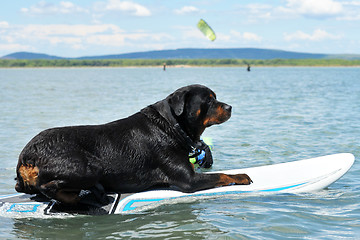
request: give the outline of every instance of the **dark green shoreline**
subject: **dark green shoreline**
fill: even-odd
[[[208,67],[219,66],[240,67],[245,66],[248,64],[259,67],[264,66],[312,66],[333,67],[338,66],[351,67],[360,66],[360,60],[330,59],[282,59],[260,60],[238,59],[112,59],[90,60],[68,59],[62,59],[50,60],[42,59],[22,60],[0,59],[0,68],[39,67],[148,67],[163,66],[165,62],[167,67],[176,66],[203,66]]]

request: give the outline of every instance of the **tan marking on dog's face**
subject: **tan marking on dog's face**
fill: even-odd
[[[203,125],[206,126],[208,126],[214,124],[219,124],[225,121],[229,118],[229,112],[225,111],[221,105],[220,105],[216,107],[215,114],[213,114],[204,119]]]
[[[23,180],[25,186],[26,185],[36,186],[38,181],[38,177],[39,171],[38,167],[30,165],[21,165],[18,170]]]
[[[201,110],[199,108],[196,113],[196,116],[199,117],[200,116]]]
[[[210,93],[210,98],[215,98],[216,100],[216,94],[214,93]]]

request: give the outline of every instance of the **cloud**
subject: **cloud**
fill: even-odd
[[[97,34],[105,32],[115,33],[124,32],[118,26],[111,24],[104,24],[92,25],[78,24],[76,25],[58,24],[45,25],[37,24],[24,25],[21,30],[23,34],[30,35],[34,34],[38,37],[61,36],[76,36],[85,37],[93,34]]]
[[[40,15],[63,14],[85,13],[89,13],[93,11],[98,12],[108,12],[110,11],[121,12],[136,16],[142,17],[151,15],[151,11],[144,6],[137,3],[131,1],[111,0],[103,1],[95,3],[92,10],[91,7],[85,8],[78,6],[72,2],[68,1],[62,1],[58,4],[49,2],[43,0],[32,6],[27,8],[22,8],[19,10],[23,13],[31,15]]]
[[[7,28],[9,25],[9,23],[5,21],[1,21],[0,24],[0,29],[3,28]]]
[[[246,5],[246,9],[248,13],[250,13],[251,16],[258,19],[267,19],[271,18],[273,14],[272,13],[273,7],[270,5],[266,4],[252,3],[254,4],[250,4]]]
[[[243,32],[243,33],[233,30],[231,30],[230,33],[232,37],[230,38],[235,38],[241,40],[251,42],[261,42],[263,38],[254,33],[248,32]]]
[[[129,1],[113,0],[109,0],[106,2],[99,2],[94,5],[94,10],[102,12],[111,11],[118,11],[130,14],[131,15],[138,16],[142,17],[151,16],[151,11],[147,8],[145,6]]]
[[[244,32],[243,35],[243,39],[247,41],[254,41],[259,42],[263,39],[261,37],[253,33],[248,32]]]
[[[150,42],[154,41],[153,42],[156,46],[157,42],[163,42],[167,40],[172,39],[169,35],[165,34],[153,34],[145,32],[139,32],[135,33],[125,33],[103,34],[95,34],[90,36],[86,38],[86,42],[94,45],[113,46],[119,46],[132,45],[139,41]]]
[[[207,38],[195,27],[193,26],[190,27],[188,26],[174,26],[174,29],[176,29],[176,31],[182,33],[179,35],[181,35],[183,39],[193,39],[202,40]]]
[[[88,12],[88,10],[84,8],[78,6],[71,2],[67,1],[61,1],[59,4],[49,3],[45,1],[41,1],[36,4],[28,8],[21,8],[21,12],[32,15],[41,15],[62,14],[67,14],[84,12]]]
[[[134,46],[140,43],[149,43],[154,44],[158,49],[158,45],[173,39],[171,36],[165,33],[153,33],[142,31],[137,31],[127,32],[113,24],[99,24],[91,25],[79,24],[75,25],[59,24],[40,24],[18,25],[10,25],[4,22],[0,22],[0,39],[3,43],[0,50],[14,51],[25,50],[36,50],[35,47],[30,49],[29,45],[38,46],[57,47],[61,47],[69,49],[88,49],[99,45],[102,49],[112,47]],[[5,26],[7,28],[2,28],[1,26]],[[42,51],[40,48],[36,51]]]
[[[21,51],[30,51],[34,50],[34,48],[28,45],[8,43],[6,44],[0,44],[0,51],[12,52]]]
[[[296,31],[296,32],[291,34],[285,33],[284,34],[284,39],[287,41],[299,40],[314,41],[320,41],[328,39],[340,39],[343,37],[339,35],[334,35],[329,33],[324,30],[318,29],[316,29],[312,34],[308,34],[301,31]]]
[[[342,3],[332,0],[315,0],[317,1],[311,0],[287,0],[287,2],[286,7],[279,7],[279,10],[286,13],[294,14],[298,14],[310,17],[328,17],[342,15],[344,10],[343,5]]]
[[[338,17],[337,16],[337,20],[355,21],[360,20],[360,1],[351,1],[349,2],[343,2],[343,6],[345,10],[343,15]]]
[[[19,50],[25,50],[20,46],[29,44],[36,46],[50,45],[52,46],[63,45],[67,48],[78,49],[82,48],[88,42],[88,38],[95,35],[107,33],[112,36],[122,33],[122,30],[116,26],[111,24],[95,25],[83,25],[81,24],[77,25],[55,24],[44,25],[38,24],[30,24],[28,25],[13,25],[2,32],[0,38],[13,48],[19,46]]]
[[[193,6],[185,6],[180,9],[176,9],[174,12],[179,15],[189,14],[194,13],[200,12],[201,11],[197,8]]]
[[[349,1],[329,0],[286,0],[278,6],[260,3],[252,3],[239,7],[241,10],[240,14],[247,17],[248,22],[257,22],[266,20],[283,19],[292,19],[301,16],[308,18],[323,19],[327,19],[331,18],[337,20],[355,21],[360,20],[360,1],[358,0]]]

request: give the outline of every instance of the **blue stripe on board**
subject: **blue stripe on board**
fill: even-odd
[[[136,200],[130,200],[125,206],[122,211],[126,211],[133,210],[137,208],[137,206],[131,206],[136,203],[147,202],[157,202],[163,200],[164,200],[164,198],[160,198],[158,199],[152,199]]]
[[[271,189],[265,190],[259,190],[262,192],[275,192],[284,190],[292,188],[306,184],[306,182],[304,183],[298,184],[290,186],[278,188]]]
[[[197,196],[195,197],[202,196],[217,196],[235,194],[247,193],[258,192],[276,192],[293,188],[306,184],[308,182],[304,182],[304,183],[297,184],[289,186],[264,190],[254,191],[226,191],[222,192],[208,193],[196,194],[178,197],[165,198],[151,199],[134,200],[130,200],[124,207],[122,211],[123,212],[133,210],[137,208],[139,206],[132,206],[133,204],[147,202],[156,202],[167,199],[169,200],[179,198]]]
[[[6,211],[9,212],[22,212],[20,213],[29,212],[36,212],[38,207],[43,204],[29,204],[19,203],[15,203],[10,206],[10,208]]]
[[[0,196],[0,200],[13,197],[16,197],[21,196],[26,194],[24,193],[13,193],[15,194],[4,195]]]

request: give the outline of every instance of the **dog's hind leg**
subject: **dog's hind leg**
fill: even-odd
[[[95,186],[89,189],[94,195],[96,199],[99,203],[106,204],[110,203],[108,198],[105,190],[103,186],[99,183],[98,182]]]
[[[80,200],[79,193],[80,193],[80,189],[76,189],[66,188],[67,183],[61,180],[54,180],[52,181],[41,185],[39,189],[42,194],[51,199],[54,199],[66,204],[72,205],[76,205]]]
[[[21,192],[28,193],[26,194],[31,194],[40,193],[37,189],[38,182],[39,168],[36,166],[29,164],[20,164],[17,168],[17,175],[16,180],[17,182],[15,187],[16,191]]]

